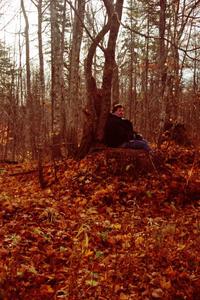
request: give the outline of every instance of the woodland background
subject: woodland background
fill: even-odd
[[[21,22],[21,31],[16,33],[16,43],[9,49],[2,39],[0,46],[1,73],[0,78],[0,158],[20,161],[37,157],[38,150],[42,149],[47,157],[53,150],[53,156],[77,155],[84,156],[92,143],[102,141],[102,133],[100,129],[104,126],[106,117],[113,103],[122,102],[126,108],[126,116],[132,120],[136,130],[140,131],[150,142],[157,143],[164,124],[170,122],[184,124],[193,142],[198,146],[200,125],[199,76],[200,60],[199,62],[200,40],[199,30],[200,8],[199,1],[169,1],[165,0],[155,1],[139,1],[133,0],[121,1],[103,1],[31,0],[35,13],[35,32],[30,32],[31,19],[29,21],[28,1],[21,0],[19,14]],[[33,39],[38,51],[33,61],[31,52]],[[1,9],[8,3],[1,0]]]
[[[199,23],[200,17],[200,1],[189,0],[151,1],[119,0],[79,1],[57,0],[20,0],[17,12],[21,25],[15,36],[17,40],[10,49],[2,39],[0,46],[0,291],[0,300],[50,299],[86,300],[152,300],[156,299],[179,300],[200,300],[200,224],[199,220],[200,188],[200,153],[199,149],[200,109],[200,63],[199,59],[200,45]],[[126,116],[132,120],[135,126],[151,143],[155,152],[151,155],[141,150],[102,148],[102,142],[104,125],[111,105],[120,101],[125,105]],[[0,13],[4,11],[11,1],[0,0]],[[35,32],[32,25],[33,19],[29,10],[30,2],[35,11]]]

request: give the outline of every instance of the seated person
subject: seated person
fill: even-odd
[[[129,120],[125,119],[124,118],[124,110],[122,105],[120,104],[116,104],[113,108],[112,113],[109,114],[106,124],[105,129],[104,136],[105,144],[110,147],[119,147],[126,148],[139,149],[143,149],[149,152],[151,149],[149,146],[147,141],[143,139],[140,135],[133,130],[133,126],[131,122]]]

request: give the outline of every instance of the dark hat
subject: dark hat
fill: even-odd
[[[119,103],[118,103],[113,106],[112,113],[115,113],[113,112],[117,111],[118,108],[123,108],[123,105]]]

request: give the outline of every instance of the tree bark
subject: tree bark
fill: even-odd
[[[115,8],[112,4],[112,1],[108,1],[104,0],[104,4],[107,8],[108,16],[111,20],[109,36],[107,47],[105,51],[105,60],[103,76],[102,88],[103,94],[102,99],[101,112],[98,120],[96,134],[96,140],[102,142],[104,135],[104,130],[106,122],[110,108],[111,102],[111,95],[113,75],[113,70],[115,66],[115,51],[117,38],[122,14],[123,4],[123,0],[116,1]]]
[[[39,131],[38,137],[39,147],[43,147],[46,143],[46,131],[45,110],[45,84],[44,65],[43,44],[42,26],[43,22],[44,6],[44,0],[31,0],[32,3],[36,6],[37,10],[37,21],[38,29],[37,33],[38,39],[38,48],[39,68],[39,87],[38,91],[39,101],[40,103],[39,108],[37,112],[38,113]]]
[[[25,22],[25,34],[26,54],[26,78],[27,98],[26,96],[27,104],[26,103],[27,111],[27,123],[28,131],[27,138],[30,142],[31,150],[32,154],[32,158],[36,158],[36,142],[34,118],[33,106],[32,102],[31,83],[31,78],[30,59],[30,51],[29,32],[29,22],[28,18],[24,4],[24,0],[21,0],[21,6]]]
[[[116,42],[118,34],[122,12],[123,4],[124,0],[117,0],[114,6],[113,1],[109,0],[104,0],[104,5],[106,9],[108,17],[108,21],[93,41],[89,49],[85,64],[85,68],[86,84],[88,103],[88,107],[86,111],[86,121],[84,125],[84,133],[82,141],[80,147],[78,155],[80,157],[86,155],[92,145],[103,141],[105,123],[110,109],[111,101],[111,96],[113,77],[113,70],[115,66],[115,54]],[[102,90],[100,109],[99,115],[98,116],[95,110],[95,101],[97,98],[96,91],[96,83],[94,78],[92,74],[92,66],[93,60],[97,47],[104,37],[108,31],[109,35],[106,49],[102,49],[104,53],[105,62],[104,65],[101,92]]]
[[[84,0],[82,1],[78,1],[78,7],[77,5],[75,16],[74,14],[73,28],[72,45],[70,53],[70,58],[69,81],[69,98],[68,105],[69,103],[68,112],[67,138],[68,142],[68,155],[72,155],[77,152],[78,144],[78,132],[79,128],[80,108],[79,86],[80,82],[79,68],[80,58],[80,52],[82,40],[83,32],[83,24],[85,12],[85,5],[86,1]]]
[[[160,4],[159,23],[159,35],[158,56],[158,103],[159,101],[158,106],[160,106],[160,119],[159,123],[158,142],[159,143],[161,132],[163,127],[165,123],[166,115],[166,101],[164,95],[166,84],[166,69],[165,65],[166,59],[165,35],[166,27],[166,7],[167,3],[166,0],[160,0]]]
[[[51,1],[50,5],[51,23],[51,79],[52,83],[51,87],[52,107],[52,155],[53,159],[58,159],[62,158],[61,145],[63,140],[62,133],[62,102],[62,76],[63,76],[62,72],[63,60],[61,48],[61,37],[58,20],[59,19],[58,14],[58,1]]]

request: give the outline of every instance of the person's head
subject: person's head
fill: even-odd
[[[119,117],[123,118],[124,116],[124,109],[122,105],[120,104],[115,104],[113,107],[112,112],[113,114]]]

